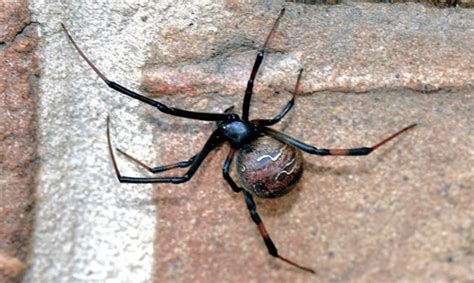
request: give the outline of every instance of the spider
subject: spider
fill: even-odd
[[[230,107],[222,113],[209,113],[190,111],[169,107],[155,100],[146,97],[128,89],[123,86],[108,79],[98,69],[86,56],[73,39],[62,23],[62,28],[78,53],[104,82],[112,89],[157,108],[161,112],[175,116],[191,119],[216,122],[217,127],[199,152],[187,160],[162,166],[150,167],[118,148],[116,150],[133,162],[143,167],[152,173],[159,173],[177,168],[190,168],[181,176],[155,177],[130,177],[121,175],[116,162],[110,136],[110,120],[107,116],[107,139],[109,151],[116,176],[121,183],[170,183],[177,184],[186,182],[190,180],[210,152],[226,141],[230,146],[230,150],[224,163],[222,173],[232,190],[237,193],[242,193],[251,218],[256,225],[270,255],[297,268],[312,273],[316,273],[313,269],[299,264],[280,255],[264,225],[257,211],[254,197],[269,198],[279,197],[289,192],[299,180],[303,171],[303,164],[302,151],[312,154],[323,156],[331,155],[336,156],[362,156],[367,155],[373,151],[402,133],[417,125],[412,124],[392,134],[373,146],[344,149],[334,149],[318,148],[300,141],[290,136],[269,127],[280,122],[293,107],[304,69],[299,70],[292,97],[278,115],[270,119],[257,119],[249,120],[249,110],[255,79],[270,41],[274,34],[285,11],[284,7],[276,19],[262,46],[258,51],[247,85],[243,101],[242,116],[234,113],[234,107]],[[241,186],[237,184],[229,174],[231,164],[235,156],[237,173]]]

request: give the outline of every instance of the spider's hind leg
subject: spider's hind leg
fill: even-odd
[[[159,173],[177,168],[184,168],[189,167],[197,156],[197,154],[193,156],[189,159],[185,161],[182,161],[166,165],[154,167],[151,167],[147,165],[143,162],[134,157],[122,150],[118,148],[116,148],[116,150],[134,163],[144,168],[151,173]]]
[[[229,173],[231,163],[236,152],[236,148],[232,148],[228,155],[224,164],[223,170],[223,174],[225,179],[234,191],[234,192],[238,192],[242,191],[248,209],[251,217],[254,222],[257,226],[260,234],[262,237],[267,248],[269,253],[273,256],[295,267],[300,269],[312,273],[316,273],[313,269],[300,265],[280,255],[279,254],[277,249],[266,229],[257,211],[256,205],[251,194],[238,186],[232,178]]]
[[[257,226],[260,234],[262,237],[267,248],[269,253],[273,256],[293,266],[305,271],[312,273],[316,273],[313,269],[303,266],[292,261],[286,258],[279,255],[278,251],[266,229],[257,211],[256,205],[251,194],[247,191],[243,191],[245,201],[251,217],[254,222]]]
[[[114,154],[110,137],[110,118],[107,116],[107,139],[109,151],[115,173],[120,183],[172,183],[177,184],[189,181],[195,173],[210,152],[223,142],[223,140],[218,131],[219,130],[214,131],[200,152],[193,158],[188,166],[185,160],[184,163],[185,167],[190,166],[184,175],[180,176],[158,177],[134,177],[122,176],[119,170]],[[157,167],[159,171],[161,169],[167,170],[179,167],[174,164],[167,165],[168,169],[165,166]],[[132,161],[139,162],[138,164],[149,168],[149,167],[136,159],[130,156]]]
[[[385,144],[396,137],[410,129],[416,126],[418,124],[411,124],[392,134],[380,141],[376,144],[372,146],[368,147],[347,148],[343,149],[336,149],[318,148],[314,146],[304,143],[294,138],[283,133],[267,127],[263,127],[263,131],[276,139],[290,144],[308,153],[323,156],[331,155],[334,156],[364,156],[369,154],[381,146]]]

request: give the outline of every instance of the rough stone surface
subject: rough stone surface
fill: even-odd
[[[423,3],[427,5],[433,5],[437,7],[445,8],[450,7],[462,7],[466,8],[470,7],[474,7],[474,0],[352,0],[348,1],[338,0],[288,0],[285,2],[291,2],[309,4],[327,4],[331,5],[344,3],[348,2],[371,3],[382,3],[386,4],[391,3]]]
[[[370,4],[323,6],[291,5],[285,15],[268,52],[256,89],[260,96],[270,97],[282,85],[291,88],[299,68],[304,67],[306,78],[304,92],[311,93],[324,90],[361,92],[382,88],[401,88],[422,91],[433,91],[445,88],[456,88],[474,85],[474,64],[472,44],[474,40],[474,11],[459,9],[436,9],[414,4],[394,5]],[[252,8],[242,4],[224,8],[217,19],[212,21],[196,15],[183,24],[162,28],[158,34],[156,42],[152,47],[152,63],[145,68],[145,86],[148,91],[156,93],[197,95],[204,93],[216,93],[222,95],[231,95],[244,92],[256,50],[262,45],[278,11],[260,7]]]
[[[106,117],[110,114],[114,145],[138,156],[154,156],[154,152],[150,129],[152,125],[143,116],[142,110],[146,108],[109,90],[80,58],[62,31],[60,23],[64,23],[84,50],[110,78],[122,82],[132,89],[138,89],[141,75],[140,66],[144,65],[147,42],[152,39],[150,32],[157,22],[154,15],[159,15],[151,3],[116,2],[113,6],[110,2],[74,1],[69,3],[32,0],[30,4],[33,18],[38,24],[41,40],[38,52],[42,68],[42,76],[39,82],[38,139],[38,153],[41,159],[41,166],[38,178],[35,227],[33,238],[31,265],[25,276],[24,282],[149,282],[152,275],[153,243],[156,209],[152,199],[152,186],[120,185],[113,172],[107,150],[105,130]],[[140,171],[121,160],[120,168],[127,173],[140,175]],[[145,162],[153,163],[151,159],[143,158]],[[142,21],[148,16],[148,24]]]
[[[180,186],[160,185],[156,197],[159,209],[156,249],[156,282],[322,282],[459,281],[474,280],[473,231],[474,174],[470,165],[474,161],[473,142],[474,111],[472,86],[474,81],[472,11],[454,9],[444,10],[411,4],[390,6],[386,5],[357,4],[326,7],[289,6],[258,76],[253,106],[253,117],[272,117],[284,106],[295,83],[297,71],[302,65],[305,69],[300,95],[294,110],[278,128],[310,144],[331,148],[369,146],[404,126],[416,122],[420,125],[367,157],[315,157],[306,155],[306,170],[298,187],[288,195],[279,199],[258,201],[259,211],[282,255],[316,269],[318,274],[312,276],[277,261],[269,256],[255,226],[249,217],[242,196],[234,194],[222,177],[221,170],[228,146],[211,155],[191,181]],[[203,8],[192,17],[159,30],[150,61],[156,63],[145,68],[144,87],[171,105],[198,111],[222,111],[231,105],[240,106],[246,84],[255,56],[279,10],[279,6],[249,6],[237,3],[229,6]],[[212,130],[212,125],[153,114],[159,122],[154,138],[160,142],[159,162],[163,163],[186,159],[199,150]],[[212,9],[221,11],[212,21],[208,18]],[[169,8],[168,14],[172,20],[176,10]]]
[[[89,281],[140,282],[310,282],[345,281],[366,282],[395,281],[473,281],[474,228],[472,207],[474,176],[472,171],[474,126],[473,83],[473,11],[464,9],[440,9],[417,5],[348,4],[321,7],[270,1],[250,5],[243,1],[229,1],[223,4],[198,1],[192,5],[174,1],[138,1],[132,4],[109,5],[97,3],[46,4],[41,1],[31,1],[34,19],[39,22],[43,40],[40,50],[44,76],[40,82],[39,151],[43,162],[40,177],[32,267],[27,274],[25,282]],[[226,145],[210,154],[191,181],[180,185],[134,186],[117,184],[107,152],[105,134],[105,117],[111,115],[113,143],[149,165],[160,165],[186,159],[198,152],[216,125],[209,123],[170,117],[108,89],[78,56],[61,31],[59,23],[64,22],[83,49],[108,77],[135,90],[148,90],[164,104],[189,110],[220,112],[232,105],[240,108],[243,92],[256,54],[281,6],[287,6],[287,11],[272,43],[257,80],[251,117],[270,117],[278,112],[289,98],[300,66],[306,68],[296,106],[277,128],[306,142],[323,147],[347,147],[373,144],[394,131],[413,122],[420,123],[417,127],[367,157],[316,157],[305,154],[306,168],[300,183],[290,194],[278,199],[257,201],[260,213],[281,254],[316,270],[318,275],[309,275],[277,261],[268,254],[241,196],[232,192],[222,177],[222,166],[228,149]],[[144,171],[119,156],[119,167],[126,176],[144,176]]]
[[[12,282],[18,279],[23,273],[29,249],[28,247],[32,224],[33,194],[36,169],[35,163],[36,153],[36,109],[37,105],[34,87],[39,71],[37,60],[33,52],[37,44],[37,36],[33,28],[30,24],[30,17],[26,1],[4,1],[0,6],[0,151],[0,282]]]
[[[473,224],[474,176],[470,165],[474,160],[472,145],[474,141],[474,90],[452,92],[446,91],[428,94],[406,90],[398,91],[368,92],[363,94],[323,92],[313,95],[299,97],[293,113],[278,128],[295,137],[317,146],[333,148],[350,147],[374,144],[392,132],[413,122],[420,123],[417,127],[366,157],[318,157],[305,154],[306,166],[302,181],[294,191],[279,199],[258,201],[261,216],[282,254],[318,270],[315,277],[276,261],[268,255],[255,226],[248,216],[242,197],[233,193],[221,176],[221,170],[227,147],[212,155],[189,184],[177,186],[161,186],[156,196],[160,210],[156,250],[157,263],[156,282],[269,282],[304,282],[323,281],[388,282],[399,281],[418,282],[435,281],[440,282],[472,280],[474,259]],[[193,149],[168,146],[160,159],[170,162],[188,157],[200,148],[193,140],[190,144]],[[182,132],[174,134],[159,128],[160,141],[168,136],[176,145],[194,137]],[[284,104],[284,97],[276,97],[270,101],[254,103],[258,109]],[[203,144],[205,134],[198,133],[199,144]],[[176,120],[174,127],[183,124]]]

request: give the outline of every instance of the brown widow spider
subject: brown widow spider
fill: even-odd
[[[223,176],[235,193],[242,192],[251,217],[257,226],[269,253],[273,256],[293,266],[308,272],[315,273],[313,269],[298,264],[280,255],[269,235],[258,213],[253,197],[272,198],[279,197],[289,192],[301,177],[303,170],[303,160],[301,150],[311,154],[323,156],[329,155],[338,156],[359,156],[366,155],[417,124],[412,124],[392,134],[378,143],[370,147],[362,147],[346,149],[331,149],[317,148],[268,127],[278,123],[293,107],[302,75],[303,69],[299,71],[292,97],[278,115],[270,119],[259,119],[249,120],[249,109],[256,75],[264,57],[265,51],[286,9],[282,9],[264,43],[257,53],[256,59],[248,81],[243,102],[242,117],[233,112],[233,107],[227,109],[222,113],[207,113],[190,111],[169,107],[159,102],[143,96],[107,79],[86,56],[74,41],[64,25],[62,26],[67,36],[79,54],[105,83],[111,88],[121,93],[155,107],[160,111],[167,114],[185,118],[207,121],[213,121],[217,122],[217,128],[210,136],[200,152],[193,156],[188,160],[152,168],[121,150],[117,148],[119,152],[135,163],[145,168],[152,173],[158,173],[177,168],[190,167],[183,176],[157,177],[134,177],[122,176],[118,168],[113,151],[110,136],[110,121],[107,117],[107,138],[110,155],[117,178],[122,183],[168,183],[179,184],[190,180],[208,154],[219,145],[225,142],[229,143],[231,148],[223,166]],[[235,155],[239,179],[242,186],[237,185],[229,174],[231,163]]]

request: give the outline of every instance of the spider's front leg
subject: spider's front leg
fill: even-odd
[[[193,156],[190,160],[165,166],[157,167],[159,170],[164,171],[179,167],[177,164],[186,165],[181,167],[192,166],[183,176],[159,177],[132,177],[122,176],[118,168],[113,151],[110,135],[110,118],[107,116],[107,139],[109,151],[117,178],[122,183],[174,183],[176,184],[185,182],[190,180],[208,154],[223,142],[217,130],[213,132],[202,149],[197,155]],[[150,168],[146,165],[127,154],[129,158],[148,169],[152,170],[154,168]]]
[[[285,8],[283,8],[274,23],[271,30],[268,35],[263,45],[257,53],[256,59],[250,75],[247,85],[243,102],[242,120],[248,121],[249,115],[249,111],[251,99],[253,92],[255,78],[262,62],[264,57],[265,51],[279,23],[281,18],[285,12]]]
[[[298,75],[297,80],[293,93],[292,97],[290,100],[278,115],[271,119],[264,119],[254,120],[258,125],[265,126],[270,126],[275,124],[279,122],[292,108],[295,102],[295,98],[298,92],[299,87],[301,78],[302,77],[303,69],[300,69]]]
[[[197,112],[184,110],[167,106],[162,103],[137,93],[123,86],[108,79],[92,62],[79,47],[63,24],[61,25],[69,40],[79,54],[93,70],[107,85],[109,87],[123,94],[138,100],[155,107],[162,112],[170,115],[192,119],[202,120],[209,121],[213,121],[232,120],[236,118],[235,114],[208,113],[202,112]]]
[[[226,159],[223,170],[223,174],[225,179],[229,184],[234,191],[238,192],[242,191],[250,215],[252,219],[257,226],[260,234],[262,237],[267,248],[269,253],[273,256],[293,266],[303,270],[312,273],[316,273],[313,269],[300,265],[280,255],[279,254],[277,249],[266,229],[257,211],[255,203],[251,194],[238,186],[233,180],[229,174],[229,169],[234,155],[237,149],[232,148]]]

